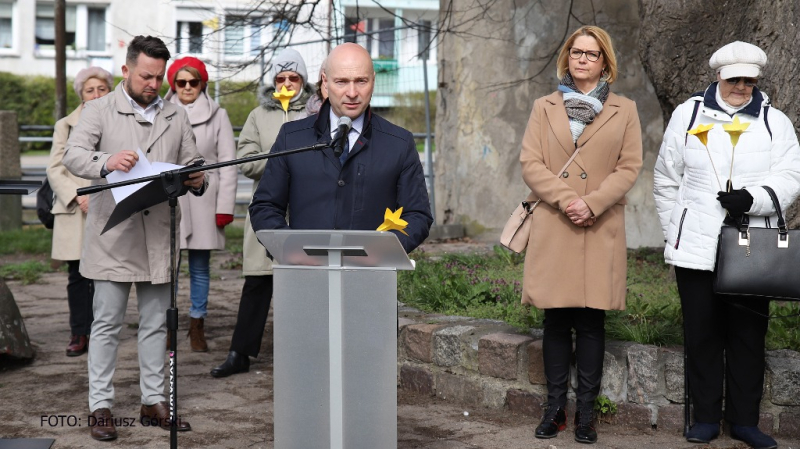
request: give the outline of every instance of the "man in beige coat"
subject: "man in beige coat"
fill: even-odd
[[[92,415],[88,421],[92,438],[112,441],[117,435],[111,413],[114,400],[113,374],[115,369],[120,332],[132,283],[136,283],[139,317],[138,340],[141,398],[140,416],[149,424],[157,421],[163,429],[170,429],[169,409],[165,400],[164,364],[166,339],[165,313],[170,301],[170,266],[169,207],[165,202],[138,213],[101,235],[101,231],[116,206],[110,189],[91,195],[80,270],[82,275],[95,281],[94,313],[88,359],[89,375],[89,405]],[[86,104],[79,121],[69,138],[63,163],[74,174],[101,184],[108,173],[117,170],[128,172],[138,162],[137,147],[151,160],[186,165],[198,158],[194,135],[185,110],[161,99],[158,92],[162,84],[170,52],[159,38],[138,36],[131,41],[122,71],[124,79],[111,94]],[[186,183],[194,195],[201,195],[205,188],[204,175],[198,171]],[[178,430],[190,430],[189,424],[179,418]]]

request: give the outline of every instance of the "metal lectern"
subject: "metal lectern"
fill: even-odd
[[[257,236],[274,258],[274,440],[276,449],[350,449],[355,448],[388,449],[397,448],[397,341],[397,270],[414,270],[413,266],[394,233],[373,231],[334,231],[281,229],[257,231]]]

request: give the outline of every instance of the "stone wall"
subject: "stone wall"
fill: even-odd
[[[569,7],[582,23],[599,25],[608,31],[614,40],[620,73],[611,90],[637,101],[644,139],[644,166],[638,181],[628,196],[626,220],[629,247],[662,246],[663,242],[652,195],[653,169],[664,129],[660,106],[638,56],[638,6],[636,0],[606,0],[567,2],[556,0],[497,0],[484,15],[476,0],[465,0],[453,3],[442,0],[441,11],[454,9],[448,23],[453,29],[443,34],[439,55],[439,79],[436,125],[436,215],[438,224],[463,224],[469,236],[484,240],[498,240],[500,230],[517,202],[523,200],[527,190],[521,178],[519,155],[523,133],[535,99],[553,92],[557,85],[555,57],[563,39],[581,25],[575,18],[570,18]]]
[[[427,315],[415,309],[400,307],[398,329],[398,383],[401,388],[435,396],[471,407],[505,408],[513,412],[530,415],[535,422],[541,418],[542,404],[546,402],[546,383],[543,370],[541,330],[522,335],[503,322],[437,315]],[[683,348],[659,347],[627,342],[607,342],[601,392],[617,404],[618,413],[604,422],[642,429],[657,429],[680,434],[683,429]],[[768,353],[764,390],[759,427],[766,432],[794,438],[800,437],[800,353],[782,350]],[[571,368],[568,415],[574,410],[574,388],[577,383],[574,364]]]

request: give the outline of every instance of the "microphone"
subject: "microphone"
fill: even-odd
[[[343,116],[339,118],[337,125],[337,130],[333,138],[332,143],[334,154],[337,158],[340,157],[344,150],[344,146],[347,136],[349,132],[352,127],[352,121],[348,116]]]

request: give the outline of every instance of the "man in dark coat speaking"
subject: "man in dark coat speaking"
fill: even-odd
[[[433,220],[422,167],[412,134],[373,113],[369,107],[375,83],[375,75],[371,57],[363,47],[353,43],[346,43],[336,47],[329,55],[323,81],[330,95],[317,115],[283,125],[271,150],[275,153],[332,140],[341,116],[352,119],[352,126],[339,158],[331,148],[272,158],[267,164],[249,209],[253,230],[288,228],[309,229],[374,230],[383,223],[385,210],[403,208],[401,218],[409,223],[405,230],[408,236],[394,230],[406,252],[410,252],[426,239]],[[290,216],[287,224],[287,210]]]

